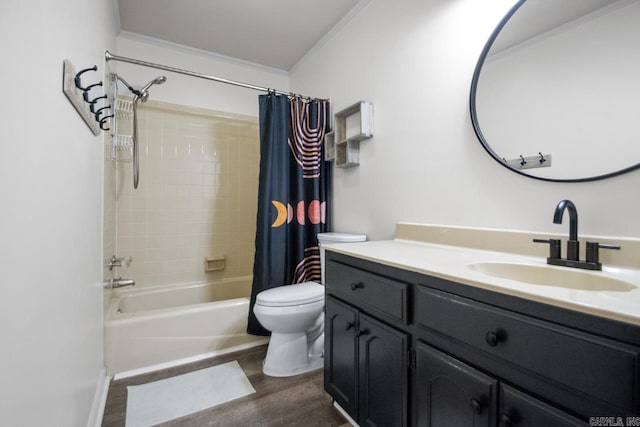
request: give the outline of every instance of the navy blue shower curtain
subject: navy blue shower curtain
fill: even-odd
[[[271,93],[259,96],[260,148],[260,166],[257,223],[253,279],[247,332],[256,335],[270,335],[269,331],[262,327],[253,312],[256,296],[261,291],[282,285],[310,281],[321,281],[320,258],[317,234],[330,230],[329,217],[330,208],[331,168],[324,160],[324,136],[330,129],[330,106],[328,101],[311,101]]]

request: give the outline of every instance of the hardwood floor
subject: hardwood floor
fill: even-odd
[[[292,377],[278,378],[265,376],[262,372],[262,362],[266,353],[266,345],[169,369],[114,381],[110,385],[102,425],[106,427],[125,426],[127,398],[127,386],[143,384],[232,361],[237,360],[257,393],[161,424],[162,427],[175,426],[196,427],[200,426],[285,427],[289,426],[320,427],[345,427],[350,425],[332,405],[330,397],[324,392],[322,370]]]

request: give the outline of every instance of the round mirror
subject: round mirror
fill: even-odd
[[[617,175],[640,168],[640,13],[640,0],[521,0],[508,12],[491,35],[477,63],[471,86],[470,103],[471,118],[477,136],[488,153],[502,165],[518,173],[541,180],[567,182],[592,181]]]

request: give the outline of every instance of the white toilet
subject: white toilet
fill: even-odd
[[[277,287],[258,293],[253,311],[258,320],[264,328],[272,332],[262,371],[267,375],[277,377],[292,376],[323,367],[324,327],[324,286],[314,282],[302,283]],[[365,235],[338,233],[318,233],[320,247],[322,284],[324,284],[324,244],[333,243],[361,242],[367,240]]]

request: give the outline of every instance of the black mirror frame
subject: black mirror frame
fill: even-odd
[[[511,171],[526,177],[542,181],[567,183],[572,182],[587,182],[600,180],[617,176],[633,171],[640,168],[640,163],[614,172],[591,177],[572,179],[561,179],[541,177],[528,174],[509,165],[492,149],[482,133],[478,120],[476,108],[476,95],[478,82],[481,70],[487,57],[488,53],[499,34],[510,19],[527,0],[519,0],[507,13],[498,24],[490,36],[481,53],[475,68],[471,84],[469,105],[471,119],[475,134],[483,147],[494,160],[504,167]]]

